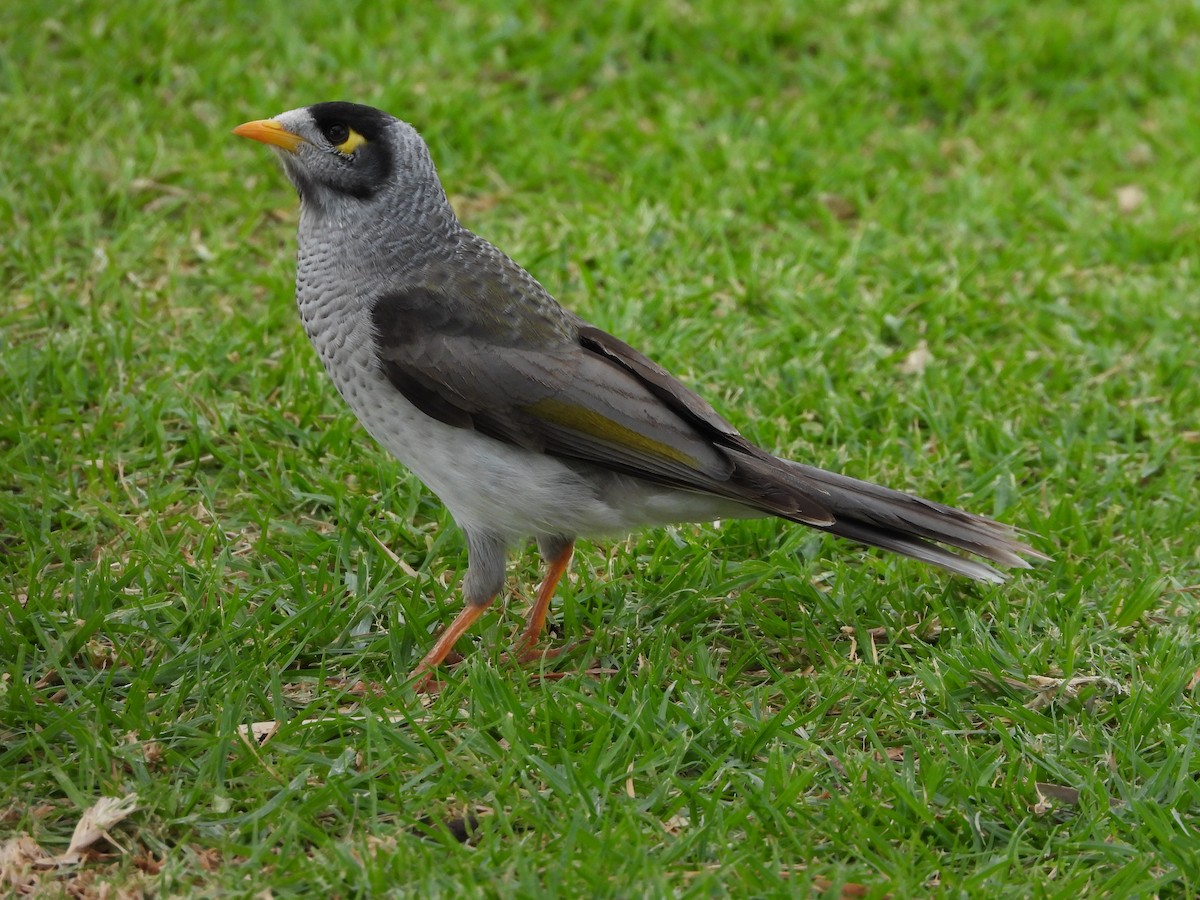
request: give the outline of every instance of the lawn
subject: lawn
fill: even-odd
[[[5,890],[52,896],[374,895],[1192,897],[1200,890],[1200,271],[1200,8],[1189,2],[688,2],[335,4],[116,1],[15,4],[0,21],[0,285],[0,840]],[[416,696],[403,679],[456,609],[466,546],[440,503],[366,436],[337,396],[302,331],[292,300],[297,199],[267,151],[228,133],[238,123],[329,98],[372,103],[413,122],[426,137],[461,218],[528,268],[564,303],[669,367],[771,451],[995,516],[1027,530],[1050,561],[986,587],[779,521],[703,523],[582,545],[551,613],[556,642],[587,640],[571,654],[527,671],[499,662],[538,581],[536,553],[513,559],[505,599],[473,632],[440,694]],[[136,806],[87,847],[69,847],[79,816],[105,797]]]

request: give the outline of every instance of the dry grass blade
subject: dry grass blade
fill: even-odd
[[[249,743],[255,746],[261,746],[267,743],[278,731],[284,723],[279,720],[264,720],[239,726],[238,733]],[[348,719],[352,721],[364,721],[373,714],[362,712],[358,704],[338,709],[336,715],[323,716],[304,719],[299,722],[299,726],[308,726],[334,723]],[[391,724],[409,723],[413,718],[407,713],[388,713],[377,717]],[[427,708],[433,699],[426,695],[420,695],[422,708]]]
[[[115,846],[120,847],[107,831],[137,810],[137,795],[132,793],[120,798],[108,797],[101,797],[92,807],[85,811],[78,822],[67,850],[52,860],[54,865],[69,865],[80,861],[85,851],[102,838],[106,839]]]
[[[363,527],[365,532],[378,546],[394,565],[398,568],[408,577],[412,579],[416,579],[420,576],[416,571],[402,559],[370,529]]]
[[[20,834],[0,844],[0,889],[7,889],[12,891],[14,895],[32,892],[37,882],[37,876],[31,871],[36,867],[44,866],[50,855],[28,834]]]
[[[110,829],[137,810],[137,794],[130,794],[120,798],[103,797],[81,815],[66,851],[56,856],[49,855],[29,834],[20,834],[0,844],[0,889],[8,888],[13,896],[31,894],[39,891],[39,877],[35,872],[73,865],[83,861],[86,851],[103,838],[124,851],[109,833]]]
[[[1033,808],[1034,814],[1041,814],[1053,808],[1056,803],[1071,807],[1075,807],[1080,804],[1081,792],[1073,787],[1046,782],[1038,781],[1034,785],[1038,796],[1038,801]],[[1110,809],[1115,809],[1124,805],[1122,801],[1116,798],[1109,798],[1108,804]]]
[[[1004,675],[997,677],[980,669],[973,672],[980,683],[996,687],[1005,686],[1020,691],[1033,692],[1033,698],[1024,704],[1027,708],[1036,711],[1051,705],[1057,700],[1069,700],[1076,699],[1084,688],[1094,686],[1113,696],[1126,694],[1130,691],[1126,686],[1115,680],[1104,676],[1080,676],[1065,678],[1036,675],[1028,676],[1024,679]]]

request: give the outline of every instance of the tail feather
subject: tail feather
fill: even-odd
[[[795,462],[781,460],[793,477],[799,478],[809,492],[832,513],[833,523],[817,526],[820,530],[926,562],[979,581],[1001,583],[1008,577],[991,566],[962,556],[938,545],[943,544],[1010,568],[1031,568],[1028,560],[1049,558],[1022,542],[1016,529],[993,520],[898,491]]]

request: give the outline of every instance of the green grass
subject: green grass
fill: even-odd
[[[170,895],[368,895],[763,896],[864,889],[867,896],[1193,896],[1200,888],[1200,648],[1200,276],[1199,8],[1183,0],[1102,4],[979,2],[482,4],[340,4],[128,3],[15,4],[0,21],[0,242],[0,841],[26,832],[52,853],[64,850],[80,812],[101,797],[137,792],[141,808],[113,830],[112,855],[39,878],[43,894],[116,888]],[[320,99],[377,103],[418,125],[466,222],[532,270],[563,302],[676,370],[757,441],[778,452],[984,512],[1029,529],[1052,561],[988,589],[775,521],[689,526],[583,547],[553,609],[558,639],[591,638],[546,681],[497,664],[538,578],[534,553],[513,562],[508,609],[488,616],[444,691],[425,709],[401,683],[437,626],[455,615],[464,543],[439,503],[364,435],[328,384],[291,305],[296,198],[264,150],[228,135],[233,125]],[[260,748],[242,741],[241,726],[276,719],[282,727]],[[477,815],[473,841],[461,845],[438,824]],[[921,373],[903,365],[923,342],[931,357]],[[1040,678],[1096,680],[1039,692]]]

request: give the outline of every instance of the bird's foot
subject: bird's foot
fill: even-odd
[[[522,641],[511,651],[500,658],[502,664],[514,663],[523,666],[527,666],[554,659],[568,653],[585,644],[585,639],[571,642],[558,647],[539,647],[537,643]]]
[[[409,676],[408,680],[414,692],[418,694],[436,694],[440,692],[444,684],[436,679],[432,670],[419,665]]]

